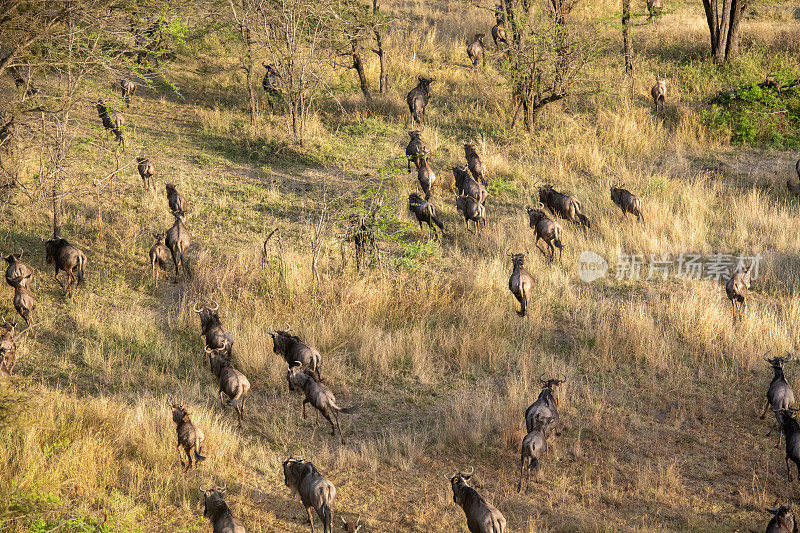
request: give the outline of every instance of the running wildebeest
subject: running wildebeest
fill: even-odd
[[[169,277],[169,267],[168,263],[169,259],[169,250],[165,244],[165,233],[153,233],[154,243],[149,251],[149,255],[155,288],[158,289],[158,281],[162,270],[167,280]]]
[[[204,338],[205,347],[215,350],[226,348],[226,357],[230,359],[232,355],[232,347],[234,342],[230,333],[223,327],[218,312],[219,304],[216,301],[214,308],[206,307],[202,307],[198,308],[196,304],[193,307],[193,311],[199,315],[201,326],[201,334]]]
[[[479,228],[481,224],[485,229],[486,223],[486,211],[484,206],[471,196],[458,195],[456,198],[456,203],[457,211],[461,212],[464,217],[467,229],[469,229],[469,223],[470,221],[474,222],[476,235],[479,234]]]
[[[656,76],[656,81],[655,85],[651,89],[651,95],[654,101],[654,103],[657,113],[659,110],[663,111],[665,104],[665,100],[667,92],[666,82],[667,82],[666,77]]]
[[[573,196],[567,195],[554,190],[552,185],[546,184],[538,188],[539,197],[539,201],[543,203],[553,215],[560,217],[574,223],[582,226],[588,230],[591,226],[589,220],[582,212],[582,204]]]
[[[31,314],[35,307],[35,301],[29,288],[23,285],[14,288],[13,304],[18,313],[25,321],[27,326],[31,327]]]
[[[228,347],[227,343],[221,348],[212,350],[209,346],[205,348],[205,352],[208,356],[210,360],[210,365],[213,373],[217,378],[219,388],[218,392],[222,406],[227,406],[222,393],[229,397],[228,405],[233,405],[238,417],[239,424],[241,427],[243,417],[243,413],[249,393],[251,387],[248,379],[239,371],[233,368],[227,356]]]
[[[552,429],[556,435],[560,435],[559,415],[557,408],[557,398],[555,394],[555,390],[558,386],[566,381],[566,375],[562,379],[554,378],[546,380],[542,379],[543,373],[539,378],[542,385],[542,389],[537,398],[526,410],[525,415],[526,429],[529,433],[534,429],[537,420],[542,422],[546,427],[547,435]]]
[[[177,185],[173,183],[165,183],[165,188],[170,212],[174,214],[174,213],[179,211],[184,213],[188,212],[188,204],[184,197],[177,191]]]
[[[482,66],[485,66],[485,49],[483,41],[485,34],[481,33],[477,33],[473,42],[468,45],[467,49],[467,53],[474,67],[477,67],[478,62],[482,60]]]
[[[554,258],[555,247],[559,248],[559,259],[561,262],[562,248],[562,229],[558,223],[548,217],[543,210],[544,206],[540,201],[536,210],[526,205],[525,208],[529,218],[529,226],[534,229],[536,236],[535,246],[547,258],[545,251],[540,247],[538,243],[540,239],[544,240],[548,247],[550,252],[549,258],[552,262]]]
[[[155,171],[154,165],[150,162],[148,158],[142,157],[136,157],[137,163],[138,163],[137,168],[141,178],[142,178],[144,188],[149,191],[151,189],[155,190],[155,184],[153,178]]]
[[[418,171],[418,181],[424,194],[426,200],[430,200],[432,189],[437,178],[429,164],[427,157],[420,157],[420,163],[417,169]]]
[[[316,380],[314,372],[303,368],[299,365],[289,367],[287,371],[287,379],[290,391],[301,390],[306,394],[302,404],[302,413],[303,419],[307,419],[306,404],[310,403],[332,426],[332,436],[335,436],[335,432],[338,427],[342,444],[345,443],[338,416],[339,413],[351,414],[358,410],[356,406],[345,408],[339,407],[331,390],[326,386]]]
[[[102,100],[98,100],[96,105],[99,117],[102,121],[105,130],[113,132],[118,143],[125,147],[123,135],[124,117],[118,112],[113,109],[109,110]]]
[[[71,244],[66,240],[62,238],[58,238],[45,241],[46,257],[46,263],[54,265],[55,269],[55,278],[66,292],[69,292],[73,285],[77,287],[84,284],[85,267],[87,259],[84,253]],[[66,285],[59,279],[58,275],[60,271],[64,271],[67,275],[68,280]]]
[[[416,169],[419,169],[421,159],[429,155],[431,150],[421,138],[421,132],[417,131],[408,131],[410,141],[406,148],[406,156],[408,160],[408,172],[411,173],[411,163],[413,162]]]
[[[270,107],[271,113],[274,113],[274,102],[282,100],[281,85],[282,78],[272,65],[262,62],[262,65],[266,70],[265,76],[262,80],[262,86],[267,96],[267,102]]]
[[[506,254],[512,258],[513,269],[509,281],[509,289],[519,302],[521,307],[517,314],[522,317],[526,316],[527,312],[528,299],[531,293],[533,286],[533,277],[524,267],[524,261],[529,252],[521,253],[511,254],[506,251]]]
[[[272,337],[273,343],[273,349],[274,353],[282,356],[290,368],[299,364],[301,368],[309,370],[313,372],[317,381],[322,381],[320,376],[321,362],[321,356],[318,350],[305,343],[297,336],[290,334],[290,325],[286,324],[286,330],[266,331]]]
[[[760,417],[763,420],[766,416],[767,411],[771,408],[774,412],[792,407],[795,401],[792,388],[785,376],[784,371],[784,364],[793,360],[793,354],[787,354],[789,357],[783,357],[777,356],[768,359],[766,352],[762,357],[773,368],[773,376],[766,394],[766,403],[764,411]],[[768,437],[777,426],[779,421],[776,413],[776,421],[767,435]],[[779,438],[775,448],[780,447],[781,437],[780,427],[779,430]]]
[[[352,521],[348,522],[344,517],[340,517],[343,523],[341,528],[347,533],[358,533],[364,525],[360,523],[362,522],[360,516],[356,521]]]
[[[485,168],[477,152],[475,145],[467,143],[464,146],[466,160],[469,169],[474,179],[485,185],[487,185]]]
[[[800,426],[792,413],[798,410],[790,407],[789,409],[781,409],[776,412],[779,421],[779,425],[784,435],[785,449],[785,459],[787,471],[787,478],[789,482],[793,481],[789,465],[790,461],[794,462],[797,468],[800,477]]]
[[[165,239],[165,244],[171,253],[175,269],[175,276],[174,283],[178,282],[179,267],[183,268],[186,275],[186,267],[184,264],[184,255],[190,245],[190,236],[185,224],[185,213],[179,210],[172,213],[176,220],[172,227],[166,232]]]
[[[484,185],[477,180],[473,179],[466,165],[458,167],[451,167],[454,177],[456,189],[459,195],[470,196],[483,205],[485,205],[488,193]]]
[[[449,477],[453,494],[453,501],[463,509],[467,520],[467,526],[470,533],[506,533],[506,520],[500,511],[483,498],[467,482],[472,476],[473,470],[467,473],[457,472]]]
[[[119,82],[123,99],[126,105],[126,107],[130,107],[131,97],[135,92],[136,88],[134,81],[128,78],[123,78]]]
[[[444,230],[443,224],[439,219],[437,215],[437,210],[434,204],[429,202],[421,197],[418,193],[411,193],[409,196],[409,209],[415,216],[422,232],[422,223],[425,222],[433,232],[435,240],[438,240],[438,234],[434,226],[438,226],[443,234]]]
[[[16,354],[17,348],[14,336],[15,334],[16,322],[6,322],[3,317],[3,322],[0,326],[0,380],[6,379],[11,377],[16,363]]]
[[[611,200],[621,209],[623,218],[626,218],[628,212],[635,216],[639,222],[643,223],[644,219],[642,211],[642,203],[639,197],[633,194],[627,190],[611,184],[610,189]]]
[[[732,305],[733,319],[741,318],[743,312],[746,308],[747,293],[750,288],[751,280],[751,271],[755,264],[754,262],[748,267],[743,267],[730,278],[725,287],[726,294]]]
[[[177,449],[181,465],[187,469],[191,468],[193,464],[191,452],[194,451],[194,456],[197,462],[203,461],[207,458],[202,455],[202,449],[204,441],[204,433],[191,421],[189,411],[181,404],[172,404],[172,415],[173,421],[176,425],[177,441]],[[184,461],[181,452],[182,447],[188,460],[188,466]]]
[[[218,487],[214,489],[206,489],[201,486],[198,488],[204,497],[204,517],[208,518],[212,524],[213,528],[213,533],[247,533],[242,521],[234,517],[230,508],[224,498],[225,487]]]
[[[10,286],[14,288],[21,287],[29,288],[34,272],[30,266],[21,260],[25,252],[21,250],[19,254],[10,254],[4,257],[5,260],[8,264],[5,275],[5,279]]]
[[[417,86],[410,91],[407,96],[407,102],[412,119],[412,123],[417,122],[424,128],[424,116],[426,107],[430,97],[430,84],[436,79],[432,78],[418,77],[419,82]]]
[[[777,507],[778,500],[777,498],[771,509],[767,508],[765,510],[773,515],[767,526],[766,533],[797,533],[798,529],[792,509],[793,505],[793,501],[789,499],[789,505]]]
[[[547,437],[548,425],[543,421],[538,419],[534,421],[534,427],[523,439],[521,447],[520,468],[520,477],[518,487],[518,493],[522,492],[523,478],[526,482],[527,487],[530,483],[530,479],[531,469],[538,472],[539,466],[539,459],[547,451]]]
[[[796,184],[792,184],[791,180],[787,180],[786,185],[787,183],[787,188],[789,192],[796,195],[800,195],[800,181]],[[800,180],[800,160],[799,158],[795,166],[795,169],[798,175],[798,179]],[[2,137],[0,137],[0,140],[2,140]]]
[[[314,531],[314,521],[310,510],[314,509],[323,524],[324,533],[332,533],[333,519],[333,512],[336,494],[336,490],[333,484],[321,474],[311,462],[302,459],[288,458],[282,462],[283,466],[285,485],[295,494],[299,494],[304,508],[307,512],[312,532]]]

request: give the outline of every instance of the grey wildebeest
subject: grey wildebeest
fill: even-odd
[[[546,427],[547,435],[552,430],[560,436],[559,416],[557,408],[557,399],[555,395],[555,390],[558,386],[566,381],[566,376],[561,379],[555,378],[546,380],[542,379],[543,373],[539,378],[542,384],[542,388],[537,399],[526,410],[525,415],[526,429],[529,433],[536,427],[537,421],[543,423]]]
[[[469,223],[470,221],[474,222],[476,235],[479,233],[479,227],[482,225],[485,229],[486,223],[486,211],[484,205],[483,205],[471,196],[464,196],[463,194],[456,196],[456,206],[458,211],[464,216],[466,228],[469,229]]]
[[[149,251],[149,255],[153,276],[155,288],[157,289],[160,274],[162,270],[165,276],[168,280],[169,274],[168,276],[169,267],[168,263],[169,259],[169,250],[165,244],[165,233],[153,233],[154,242]]]
[[[663,5],[662,0],[647,0],[646,4],[648,11],[648,22],[654,18],[658,18],[661,14]]]
[[[540,239],[544,240],[550,250],[549,258],[552,262],[554,258],[555,247],[559,248],[559,259],[561,262],[562,248],[562,228],[558,223],[548,217],[548,215],[543,211],[544,205],[540,202],[535,210],[525,205],[526,212],[529,218],[529,226],[534,229],[536,236],[535,246],[547,258],[545,251],[540,247],[538,243]]]
[[[6,282],[13,288],[22,287],[29,288],[32,277],[34,273],[33,269],[27,264],[21,260],[24,254],[22,250],[17,254],[10,254],[3,257],[8,264],[5,275]]]
[[[266,70],[265,76],[262,80],[262,86],[267,96],[267,102],[272,113],[274,113],[274,106],[275,102],[280,102],[282,99],[281,87],[282,77],[272,65],[262,62],[262,65]]]
[[[310,510],[314,509],[322,522],[324,533],[332,533],[333,527],[333,513],[335,502],[336,490],[333,484],[321,474],[313,464],[300,458],[288,458],[282,462],[285,484],[294,494],[299,494],[303,505],[307,513],[312,532],[314,532],[314,520]]]
[[[62,238],[57,238],[45,241],[46,259],[46,263],[54,265],[55,271],[55,278],[66,292],[69,292],[73,285],[76,287],[84,283],[85,267],[87,259],[84,253],[71,244],[66,240]],[[67,275],[67,282],[66,286],[59,278],[58,275],[60,271],[64,271]]]
[[[98,100],[96,105],[99,116],[106,131],[110,131],[114,133],[117,141],[119,143],[124,147],[123,129],[125,120],[123,116],[118,112],[112,109],[108,109],[102,100]]]
[[[406,156],[408,160],[408,172],[411,173],[411,163],[413,162],[416,169],[419,169],[421,158],[423,158],[430,154],[430,150],[426,143],[421,138],[421,132],[415,130],[408,132],[410,139],[410,141],[406,148]]]
[[[505,47],[508,42],[505,27],[502,21],[502,18],[498,16],[496,24],[492,27],[491,32],[492,37],[497,51],[499,50],[501,42]]]
[[[474,179],[480,181],[483,185],[487,185],[485,168],[477,152],[476,146],[467,142],[464,146],[466,161],[467,159],[467,165]]]
[[[789,500],[789,505],[783,506],[777,506],[778,501],[777,498],[772,507],[765,510],[773,515],[766,528],[766,533],[797,533],[798,529],[792,509],[793,505],[792,500]]]
[[[463,508],[467,521],[467,526],[470,533],[506,533],[506,520],[500,511],[484,499],[467,482],[472,476],[473,471],[465,473],[457,472],[449,476],[453,495],[453,502]]]
[[[475,36],[474,41],[469,44],[467,48],[467,53],[474,67],[476,67],[481,60],[483,65],[485,68],[485,49],[483,41],[485,34],[481,33],[476,33]]]
[[[529,252],[523,253],[510,254],[507,250],[506,254],[512,258],[513,269],[509,281],[509,289],[519,302],[521,307],[517,314],[522,317],[526,316],[527,312],[528,299],[531,293],[533,286],[533,277],[524,267],[524,261]]]
[[[591,225],[588,219],[582,212],[582,204],[573,196],[562,193],[554,190],[552,185],[546,184],[538,188],[539,201],[543,203],[552,214],[589,229]]]
[[[3,322],[0,326],[0,380],[10,378],[16,363],[16,354],[17,348],[14,337],[15,333],[16,323],[12,322],[7,322],[3,318]]]
[[[459,195],[470,196],[483,205],[485,205],[488,193],[484,185],[477,180],[473,179],[466,165],[458,167],[451,167],[454,177],[456,189]]]
[[[539,459],[544,454],[547,449],[548,424],[543,420],[535,419],[533,428],[523,439],[521,447],[520,468],[520,477],[518,487],[518,492],[522,492],[523,482],[525,478],[526,488],[530,483],[530,478],[531,470],[538,471],[539,467]]]
[[[420,164],[417,169],[418,171],[418,180],[427,201],[430,199],[432,189],[437,178],[429,164],[427,157],[420,157]]]
[[[175,213],[179,211],[185,213],[188,211],[188,204],[184,197],[177,191],[177,186],[173,183],[165,183],[165,188],[170,212]]]
[[[425,222],[433,232],[435,240],[438,240],[438,234],[434,226],[438,226],[443,234],[444,230],[444,224],[439,220],[437,210],[434,204],[429,202],[421,197],[418,193],[411,193],[409,196],[409,209],[415,216],[422,232],[422,223]]]
[[[342,444],[345,443],[338,416],[339,413],[351,414],[357,410],[356,406],[348,408],[342,408],[338,406],[334,395],[329,388],[315,379],[314,372],[307,369],[303,369],[301,365],[290,366],[286,373],[290,391],[302,390],[305,395],[302,405],[302,413],[303,419],[307,419],[306,404],[310,403],[332,426],[332,436],[335,436],[335,432],[338,427]]]
[[[342,530],[348,533],[358,533],[364,525],[361,522],[361,517],[354,521],[347,521],[345,518],[341,517],[342,522],[343,522],[342,526]]]
[[[243,417],[243,413],[251,386],[247,378],[239,371],[234,368],[226,355],[228,347],[226,343],[222,348],[216,349],[212,349],[206,346],[205,351],[210,360],[210,365],[213,373],[217,378],[219,388],[218,392],[222,406],[225,407],[226,403],[223,394],[229,398],[227,403],[234,406],[238,417],[239,426],[241,425]]]
[[[27,326],[31,327],[31,314],[35,307],[35,301],[31,292],[27,285],[22,285],[14,288],[13,304],[18,313],[25,321]]]
[[[742,266],[728,281],[725,288],[726,294],[732,305],[733,320],[740,318],[746,306],[747,294],[751,284],[751,271],[755,264],[754,261],[750,266],[746,267]]]
[[[192,458],[192,451],[197,462],[203,461],[207,458],[202,455],[202,449],[204,441],[204,433],[191,421],[189,411],[181,404],[172,404],[172,415],[173,421],[176,425],[177,441],[177,449],[181,465],[187,469],[192,467],[193,463]],[[182,447],[188,461],[188,466],[184,461],[181,452]]]
[[[208,518],[212,524],[213,528],[213,533],[246,533],[246,529],[241,521],[234,517],[230,508],[224,499],[225,487],[219,487],[212,489],[207,489],[201,486],[198,488],[204,497],[204,517]]]
[[[766,394],[766,404],[760,419],[764,419],[768,410],[771,408],[775,413],[782,409],[787,409],[793,407],[795,401],[792,388],[785,376],[783,367],[785,363],[792,361],[794,355],[790,354],[786,357],[775,356],[777,357],[767,358],[767,353],[762,357],[773,368],[773,376]],[[780,421],[776,413],[776,421],[767,436],[777,427]],[[780,427],[779,430],[779,438],[775,448],[780,447],[781,437]]]
[[[798,409],[790,408],[776,411],[776,415],[778,418],[780,428],[784,435],[785,447],[785,459],[787,471],[787,478],[789,482],[793,481],[789,465],[790,461],[794,462],[797,468],[800,477],[800,426],[792,413]]]
[[[214,307],[199,307],[195,304],[192,310],[199,315],[201,328],[201,334],[204,338],[206,348],[210,348],[214,350],[225,348],[227,358],[231,358],[232,353],[233,339],[230,333],[223,327],[218,312],[219,304],[214,301]]]
[[[322,381],[320,373],[322,359],[319,351],[301,340],[298,336],[290,334],[290,325],[286,324],[286,330],[268,331],[267,333],[272,337],[274,353],[282,356],[290,368],[299,364],[301,368],[309,370],[313,372],[317,381]]]
[[[141,178],[142,178],[144,188],[148,191],[152,189],[155,190],[155,184],[153,178],[155,172],[155,168],[148,158],[142,157],[137,157],[137,168]]]
[[[635,216],[639,222],[643,223],[644,219],[642,211],[642,203],[639,197],[633,194],[629,191],[618,186],[612,185],[610,187],[610,195],[613,202],[621,209],[623,217],[626,217],[628,212]]]
[[[179,272],[181,266],[186,274],[186,268],[184,264],[184,255],[190,245],[190,235],[185,225],[185,213],[182,211],[176,211],[172,213],[175,218],[173,226],[167,230],[165,237],[165,244],[171,253],[175,269],[175,277],[174,281],[176,284]]]
[[[436,79],[432,78],[418,77],[419,84],[409,92],[407,96],[407,103],[411,116],[413,122],[420,124],[424,130],[424,120],[425,110],[430,98],[430,84]]]
[[[131,97],[135,92],[136,88],[134,81],[128,78],[123,78],[119,82],[123,99],[126,105],[126,107],[130,107]]]
[[[786,185],[787,183],[787,188],[789,192],[796,195],[800,195],[800,181],[796,184],[792,184],[791,180],[787,180]],[[798,179],[800,180],[800,160],[799,158],[795,166],[795,169],[798,175]]]
[[[666,77],[656,76],[656,83],[651,89],[651,95],[653,99],[656,111],[663,111],[665,104],[665,100],[667,93],[667,87],[666,85],[667,81]]]

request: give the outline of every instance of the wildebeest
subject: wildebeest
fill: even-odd
[[[204,433],[191,421],[189,411],[181,404],[172,404],[172,415],[173,421],[176,425],[177,441],[177,449],[181,465],[188,469],[192,467],[193,464],[191,452],[194,451],[194,456],[197,462],[203,461],[207,458],[202,455],[202,449],[204,441]],[[188,466],[184,461],[181,452],[182,447],[188,460]]]
[[[248,379],[239,371],[232,367],[230,360],[227,357],[227,342],[222,348],[216,349],[212,349],[206,346],[205,351],[209,358],[212,371],[217,378],[219,389],[218,393],[223,407],[226,405],[223,394],[229,397],[228,404],[234,406],[238,416],[238,421],[241,426],[243,417],[243,413],[249,393],[251,387]]]
[[[25,96],[32,96],[38,94],[39,90],[32,81],[32,77],[27,69],[23,67],[15,65],[11,65],[7,70],[13,78],[16,87],[25,89]]]
[[[426,107],[430,97],[430,84],[436,79],[432,78],[418,77],[419,82],[417,86],[410,91],[407,96],[407,102],[412,119],[412,122],[418,122],[424,129],[424,116]]]
[[[639,222],[643,223],[644,219],[642,211],[642,203],[639,197],[633,194],[629,191],[618,186],[612,185],[610,187],[610,195],[613,202],[621,209],[623,217],[626,217],[628,212],[635,216]]]
[[[165,237],[165,244],[171,253],[175,269],[175,282],[176,284],[179,272],[181,266],[186,274],[186,268],[184,264],[184,255],[190,245],[190,235],[185,225],[185,213],[179,210],[172,213],[175,218],[173,226],[167,230]]]
[[[295,494],[299,494],[304,508],[307,512],[312,531],[314,531],[314,521],[310,510],[314,509],[323,524],[324,533],[332,533],[333,515],[336,494],[336,490],[333,484],[321,474],[313,464],[300,458],[289,458],[283,461],[283,466],[285,485]]]
[[[421,132],[417,131],[408,131],[410,141],[406,148],[406,156],[408,160],[408,172],[411,173],[411,164],[413,161],[415,168],[419,169],[421,158],[423,158],[430,154],[430,150],[426,143],[421,138]]]
[[[15,131],[14,115],[10,113],[6,113],[11,117],[6,122],[5,119],[6,114],[4,112],[4,122],[0,130],[0,144],[4,143],[5,141],[13,136]]]
[[[320,372],[322,359],[319,351],[301,340],[298,336],[290,334],[290,325],[286,324],[286,330],[266,331],[272,337],[273,343],[273,349],[274,353],[282,356],[290,368],[299,364],[301,368],[310,370],[314,373],[317,381],[321,381]]]
[[[467,520],[467,526],[470,533],[504,533],[506,529],[506,520],[500,511],[484,499],[467,482],[472,476],[473,470],[469,472],[456,472],[449,477],[453,494],[453,501],[463,509]]]
[[[202,307],[198,308],[196,304],[193,307],[193,311],[199,315],[201,327],[201,334],[204,338],[205,346],[214,350],[226,348],[226,357],[230,359],[232,354],[233,339],[231,335],[223,326],[218,313],[219,304],[216,301],[213,308],[207,307]]]
[[[473,177],[484,185],[487,185],[485,168],[477,152],[476,147],[472,144],[466,143],[464,146],[466,160],[469,169]]]
[[[485,34],[476,32],[474,41],[467,46],[467,53],[474,67],[477,67],[478,62],[482,60],[482,64],[485,68],[485,49],[483,41]]]
[[[533,287],[533,277],[524,267],[524,261],[529,252],[512,254],[507,253],[512,259],[513,270],[509,280],[509,289],[519,302],[521,307],[517,314],[522,317],[526,316],[528,300]]]
[[[21,260],[24,254],[22,250],[17,254],[10,254],[3,257],[8,264],[5,275],[5,279],[10,286],[14,288],[21,287],[29,288],[34,272],[30,266]]]
[[[538,188],[539,199],[548,209],[554,215],[580,225],[587,229],[591,227],[589,220],[582,212],[582,204],[573,196],[561,193],[554,190],[552,185],[546,184]]]
[[[539,203],[536,210],[526,206],[524,206],[529,218],[529,226],[534,229],[536,236],[535,246],[547,258],[545,251],[539,246],[538,242],[541,238],[548,245],[550,253],[549,256],[551,262],[554,258],[555,247],[559,248],[559,259],[561,262],[562,247],[562,229],[558,223],[548,217],[546,213],[543,211],[544,205]]]
[[[766,352],[762,358],[773,368],[773,376],[766,394],[766,403],[764,411],[760,417],[763,420],[766,416],[767,410],[771,408],[774,412],[792,407],[795,401],[792,388],[785,376],[783,367],[785,363],[792,361],[793,355],[788,353],[786,358],[778,356],[768,359]],[[767,436],[776,428],[779,422],[777,414],[776,421]],[[779,438],[775,447],[779,448],[781,440],[781,433],[779,428]]]
[[[787,180],[786,185],[787,183],[787,188],[789,192],[796,195],[800,195],[800,181],[796,184],[792,184],[791,180]],[[800,160],[799,158],[795,166],[795,169],[798,175],[798,179],[800,180]],[[1,136],[0,140],[2,140]]]
[[[155,184],[153,178],[155,172],[155,168],[148,158],[142,157],[136,157],[138,171],[142,179],[144,188],[149,191],[151,189],[155,190]]]
[[[155,288],[157,289],[160,274],[162,270],[167,280],[169,276],[169,268],[168,264],[169,258],[169,250],[165,244],[165,233],[153,233],[154,242],[149,251],[149,255],[153,276]]]
[[[119,82],[123,99],[127,107],[129,107],[131,100],[131,96],[135,93],[136,85],[133,80],[127,78],[123,78]]]
[[[422,232],[422,222],[428,223],[429,229],[433,231],[434,238],[438,240],[438,234],[435,228],[437,225],[443,233],[444,231],[444,224],[439,220],[437,210],[434,204],[429,202],[421,197],[418,193],[411,193],[409,196],[409,209],[415,216]]]
[[[184,213],[188,212],[188,204],[184,197],[177,191],[177,185],[173,183],[165,183],[165,188],[170,212],[174,214],[179,211]]]
[[[27,326],[31,326],[31,314],[35,307],[35,302],[31,290],[26,286],[19,286],[14,288],[13,304],[18,313],[25,321]]]
[[[281,85],[282,77],[272,65],[262,62],[262,65],[266,70],[265,76],[262,80],[262,86],[267,96],[267,102],[270,108],[272,114],[274,111],[274,105],[275,101],[282,101]]]
[[[562,379],[554,378],[546,380],[542,379],[543,373],[539,378],[542,385],[542,389],[537,398],[526,410],[525,415],[526,429],[529,433],[535,428],[538,421],[545,425],[548,435],[551,430],[560,436],[559,414],[557,408],[557,398],[555,394],[555,390],[558,386],[566,381],[566,375]]]
[[[666,77],[656,76],[656,81],[655,85],[651,89],[651,95],[654,101],[654,104],[657,112],[664,109],[665,101],[667,90],[666,84],[667,80]]]
[[[521,447],[520,468],[520,477],[518,487],[518,492],[522,492],[523,478],[526,482],[526,486],[530,484],[530,478],[531,470],[538,471],[540,458],[547,449],[547,425],[544,421],[536,420],[533,428],[523,439]]]
[[[71,244],[66,240],[62,238],[58,238],[45,241],[46,257],[46,263],[54,265],[55,271],[55,278],[67,293],[73,286],[77,287],[84,283],[85,267],[87,259],[84,253]],[[59,278],[58,273],[63,270],[67,275],[68,278],[66,286]]]
[[[102,100],[98,100],[96,105],[99,117],[100,118],[105,129],[114,133],[118,143],[122,144],[124,150],[123,126],[125,121],[123,116],[118,112],[112,109],[108,109]]]
[[[286,373],[290,391],[301,390],[306,394],[302,404],[302,413],[303,419],[307,419],[306,404],[309,403],[328,420],[332,427],[332,436],[335,436],[335,430],[339,429],[342,445],[345,442],[338,417],[338,413],[350,414],[356,411],[358,407],[343,408],[339,407],[331,390],[326,386],[316,380],[314,372],[303,368],[299,365],[290,366]]]
[[[778,418],[779,424],[784,436],[785,446],[785,459],[787,470],[787,478],[789,482],[793,481],[789,465],[790,460],[795,463],[800,477],[800,426],[792,414],[796,409],[791,408],[789,409],[781,409],[776,412]]]
[[[471,196],[458,195],[456,198],[456,206],[458,211],[461,212],[465,219],[465,224],[468,230],[470,221],[474,222],[476,235],[478,234],[480,225],[482,225],[485,229],[486,223],[486,212],[485,207]]]
[[[361,522],[361,517],[354,521],[347,521],[344,517],[340,517],[343,523],[341,528],[347,533],[358,533],[364,525]]]
[[[751,284],[751,271],[755,263],[748,266],[744,266],[732,276],[726,284],[725,290],[728,298],[731,302],[733,315],[734,320],[741,317],[742,313],[746,307],[747,294]]]
[[[12,322],[7,322],[3,318],[3,322],[0,326],[0,380],[10,378],[16,363],[16,354],[17,348],[14,337],[15,333],[16,323]]]
[[[504,46],[508,43],[505,27],[502,21],[499,17],[497,23],[492,27],[491,32],[493,40],[497,50],[499,50],[501,42]]]
[[[646,4],[648,11],[648,21],[649,21],[660,16],[662,12],[662,0],[647,0]]]
[[[427,156],[420,158],[420,163],[417,169],[418,171],[418,181],[425,196],[426,201],[430,199],[432,189],[436,180],[436,176],[429,164]]]
[[[771,509],[767,507],[766,511],[774,515],[767,525],[766,533],[797,533],[798,529],[792,509],[793,505],[793,501],[789,499],[789,505],[783,506],[777,506],[778,501],[777,498]]]
[[[247,533],[242,521],[234,517],[230,508],[224,498],[225,487],[218,487],[214,489],[206,489],[201,486],[198,488],[204,497],[204,517],[208,518],[212,524],[213,528],[213,533]]]
[[[466,165],[458,167],[451,167],[454,176],[456,189],[459,195],[470,196],[483,205],[485,205],[488,194],[484,185],[477,180],[473,179]]]

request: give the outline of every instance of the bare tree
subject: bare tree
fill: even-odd
[[[634,56],[631,32],[630,0],[622,0],[622,26],[625,66],[625,71],[628,76],[632,76],[634,72]]]
[[[228,0],[229,7],[233,22],[241,38],[242,50],[240,54],[241,67],[245,74],[247,89],[250,118],[251,125],[255,124],[257,112],[256,101],[252,79],[255,67],[254,54],[258,45],[254,36],[254,27],[257,23],[257,18],[260,6],[258,2],[253,0]]]
[[[745,11],[749,5],[749,0],[703,0],[707,23],[710,31],[711,49],[712,58],[718,62],[730,61],[736,57],[738,53],[739,27]]]

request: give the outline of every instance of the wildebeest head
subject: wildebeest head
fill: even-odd
[[[4,256],[5,261],[10,265],[15,262],[20,260],[23,256],[24,253],[21,249],[20,253],[16,254],[10,254],[6,256]]]
[[[620,204],[624,189],[614,185],[610,185],[610,194],[612,201],[616,204]]]
[[[275,354],[284,355],[287,353],[291,345],[297,342],[301,342],[299,338],[290,334],[290,326],[287,322],[285,330],[268,331],[267,333],[272,337],[273,343],[273,350]]]
[[[539,378],[542,390],[549,390],[554,401],[557,405],[557,399],[555,396],[555,390],[558,386],[566,381],[566,376],[563,376],[563,379],[554,378],[548,379],[543,378],[544,374],[541,374]]]
[[[226,515],[231,513],[230,508],[223,498],[227,487],[219,487],[208,489],[201,486],[198,488],[204,496],[204,516],[214,522],[218,519]]]
[[[761,357],[772,367],[776,369],[783,369],[783,365],[793,360],[793,354],[787,352],[787,357],[780,356],[776,356],[771,358],[767,358],[768,352]]]
[[[547,205],[548,198],[552,195],[553,191],[553,186],[550,184],[545,184],[538,187],[539,201]]]
[[[458,505],[464,506],[463,505],[467,491],[471,488],[467,481],[472,477],[475,468],[471,468],[469,472],[463,472],[459,471],[449,476],[450,481],[453,494],[453,501]]]
[[[465,155],[468,160],[470,157],[474,157],[478,155],[477,150],[474,144],[469,143],[465,143],[464,145]]]
[[[165,187],[166,193],[168,197],[172,195],[177,193],[177,185],[173,183],[166,183],[165,181]]]
[[[431,83],[435,81],[435,78],[432,77],[428,78],[420,76],[419,78],[418,76],[419,85],[426,93],[429,92],[429,88]]]
[[[63,247],[69,246],[69,242],[65,239],[61,238],[51,239],[45,242],[46,256],[46,264],[53,264],[55,260],[56,256]]]
[[[342,528],[346,533],[358,533],[362,527],[361,520],[360,516],[356,521],[348,521],[344,517],[340,517],[343,523]]]
[[[507,250],[505,254],[512,258],[512,264],[514,268],[520,267],[524,266],[525,258],[530,252],[520,253],[511,253]]]
[[[408,131],[409,136],[412,141],[415,140],[420,140],[421,134],[421,132],[416,130],[411,130],[413,131]]]
[[[161,233],[153,233],[154,240],[154,244],[157,245],[165,245],[165,233],[163,232]]]
[[[302,364],[299,362],[288,367],[287,372],[287,378],[288,386],[290,391],[302,390],[305,384],[308,379],[313,379],[313,372],[303,369]]]
[[[780,499],[776,499],[772,508],[765,508],[766,511],[774,515],[769,524],[767,531],[774,531],[769,527],[780,524],[780,525],[785,527],[781,527],[775,531],[796,531],[795,522],[795,518],[792,509],[794,502],[790,499],[788,505],[778,506],[777,504]]]
[[[173,421],[177,424],[182,421],[188,420],[189,416],[188,410],[181,404],[172,404],[172,415]]]
[[[657,93],[662,95],[666,95],[666,88],[667,78],[662,76],[656,76],[655,79],[656,81]]]
[[[296,459],[290,457],[283,461],[284,480],[287,487],[291,489],[293,493],[297,492],[300,485],[304,478],[309,474],[315,472],[315,467],[310,463],[301,458]]]
[[[186,220],[186,215],[185,211],[177,210],[172,212],[173,215],[175,219],[176,223],[179,222],[185,224]]]
[[[536,209],[532,208],[526,204],[525,210],[529,217],[530,227],[534,227],[540,220],[549,218],[544,211],[544,203],[539,202]]]
[[[475,41],[479,42],[479,43],[483,44],[483,39],[485,36],[485,34],[483,33],[476,33],[475,36]]]
[[[219,304],[214,301],[215,305],[213,308],[205,307],[198,308],[196,303],[192,310],[200,315],[201,327],[202,335],[209,331],[212,327],[217,326],[221,327],[221,321],[217,312],[219,308]]]

